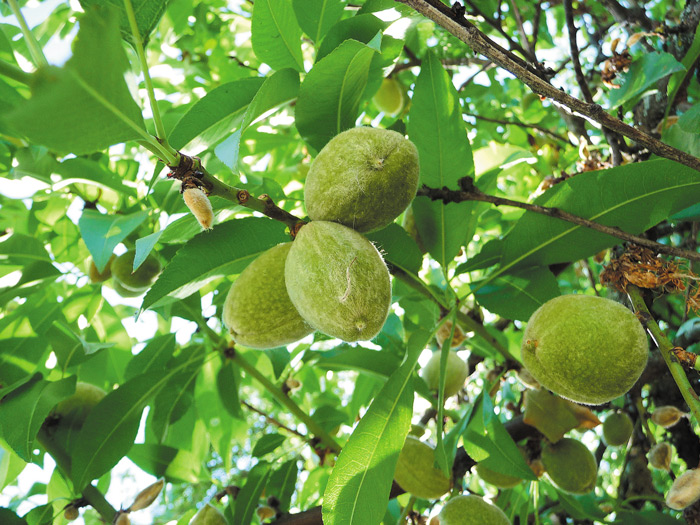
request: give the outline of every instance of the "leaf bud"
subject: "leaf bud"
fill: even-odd
[[[153,503],[160,493],[164,485],[164,480],[160,479],[139,493],[129,509],[131,512],[140,510],[148,507]]]
[[[686,414],[674,406],[663,406],[655,409],[651,416],[651,420],[656,424],[665,428],[671,427],[678,423],[682,417],[686,416]]]
[[[672,454],[671,446],[666,441],[653,446],[647,455],[649,463],[653,468],[664,470],[669,470]]]
[[[666,497],[666,503],[668,507],[677,510],[682,510],[700,498],[700,469],[692,469],[687,471],[677,478],[674,482]]]
[[[64,518],[68,521],[72,521],[78,518],[79,516],[79,512],[78,508],[71,504],[72,505],[67,506],[64,511]]]
[[[211,228],[214,220],[213,209],[210,201],[206,194],[199,188],[188,188],[183,191],[183,198],[185,203],[198,221],[203,229],[207,230]]]

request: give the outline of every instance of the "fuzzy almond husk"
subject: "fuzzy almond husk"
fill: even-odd
[[[666,503],[668,507],[677,510],[682,510],[690,505],[700,498],[700,469],[692,469],[687,471],[677,478],[674,482],[666,497]]]
[[[211,229],[214,219],[213,209],[209,198],[200,188],[188,188],[183,191],[183,198],[185,203],[198,221],[203,229],[207,230]]]
[[[440,525],[510,525],[510,521],[505,513],[498,507],[489,503],[479,496],[473,495],[460,495],[452,498],[444,505],[438,516]]]
[[[546,443],[542,448],[541,460],[545,468],[548,477],[555,485],[566,492],[573,494],[586,494],[595,488],[597,476],[597,464],[595,458],[588,448],[579,441],[571,438],[564,438],[555,443]]]
[[[394,476],[395,481],[407,492],[419,498],[430,499],[437,499],[451,489],[451,480],[439,469],[434,466],[435,458],[435,450],[428,444],[409,434],[400,453]]]
[[[655,409],[651,415],[651,420],[656,424],[665,428],[671,427],[678,423],[686,414],[674,406],[663,406]]]
[[[668,471],[670,467],[670,463],[672,458],[672,450],[671,445],[665,442],[661,442],[652,447],[647,455],[649,464],[654,468]]]
[[[450,397],[459,392],[462,387],[469,372],[469,368],[466,362],[455,352],[448,350],[445,386],[444,392],[445,398]],[[439,387],[441,351],[437,351],[432,354],[430,359],[421,370],[420,374],[427,384],[431,391],[437,391]]]

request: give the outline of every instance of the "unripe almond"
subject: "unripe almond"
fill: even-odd
[[[672,454],[672,448],[668,443],[662,442],[653,446],[647,455],[649,464],[654,468],[662,470],[669,470]]]
[[[656,424],[665,428],[671,427],[678,423],[682,417],[686,416],[686,414],[674,406],[663,406],[655,409],[651,416],[651,420]]]
[[[203,229],[207,230],[211,229],[214,218],[213,209],[210,201],[206,194],[199,188],[188,188],[183,191],[183,198],[185,203],[198,221]]]
[[[64,509],[64,518],[69,521],[71,521],[76,520],[79,516],[79,511],[75,506],[71,505],[70,505]]]
[[[674,482],[666,497],[666,503],[668,507],[678,510],[682,510],[700,498],[700,469],[692,469],[687,471],[677,478]]]
[[[462,387],[469,372],[469,368],[466,362],[455,352],[449,350],[445,375],[445,383],[444,394],[446,398],[454,395],[458,393]],[[426,382],[431,391],[437,391],[439,387],[441,351],[433,352],[433,354],[430,359],[421,370],[420,375]]]
[[[395,481],[407,492],[417,497],[427,499],[437,499],[451,489],[451,479],[445,475],[442,471],[434,466],[435,460],[435,450],[428,444],[409,434],[399,456],[394,476]]]
[[[160,493],[164,485],[164,480],[160,479],[139,493],[129,509],[131,512],[140,510],[148,507],[153,503]]]

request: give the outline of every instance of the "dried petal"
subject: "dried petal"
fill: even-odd
[[[115,522],[114,521],[114,525],[130,525],[130,520],[128,515],[129,514],[124,512],[119,514]]]
[[[148,507],[153,503],[160,493],[164,485],[164,479],[159,480],[140,492],[129,509],[131,512],[140,510]]]
[[[185,203],[198,221],[203,229],[207,230],[211,228],[214,220],[213,209],[210,200],[204,192],[198,188],[186,188],[183,193],[183,198]]]
[[[674,406],[663,406],[655,409],[651,416],[651,420],[656,424],[666,428],[672,427],[679,422],[682,417],[686,416],[686,414]]]
[[[677,478],[674,482],[666,497],[666,503],[668,507],[678,510],[682,510],[700,498],[700,469],[692,469],[687,471]]]

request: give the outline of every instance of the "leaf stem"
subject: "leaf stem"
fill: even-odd
[[[631,284],[627,286],[627,294],[631,300],[635,310],[641,317],[646,328],[656,343],[662,356],[668,367],[670,372],[690,410],[694,418],[696,423],[700,423],[700,399],[693,389],[689,382],[685,372],[682,366],[672,351],[674,347],[658,325],[645,304],[642,292],[638,287]]]
[[[407,504],[404,508],[397,522],[397,525],[405,525],[407,517],[412,510],[416,500],[416,496],[411,496]]]
[[[26,85],[30,83],[32,76],[31,74],[24,71],[18,67],[11,63],[7,62],[3,60],[0,60],[0,75],[10,78]]]
[[[341,446],[336,442],[332,436],[321,427],[292,400],[286,395],[244,358],[238,352],[234,351],[232,357],[228,357],[249,375],[255,379],[274,397],[286,408],[300,420],[304,423],[310,432],[320,439],[323,444],[336,454],[341,451]]]
[[[49,65],[47,60],[38,42],[31,31],[26,21],[16,0],[7,0],[10,8],[18,21],[20,28],[24,37],[33,60],[37,68],[46,67]]]
[[[150,75],[142,38],[139,31],[133,7],[131,0],[124,0],[125,8],[132,34],[134,46],[138,55],[147,90],[149,100],[156,130],[156,136],[160,141],[162,146],[170,150],[171,154],[176,155],[176,151],[167,143],[167,135],[161,118],[153,85]]]

